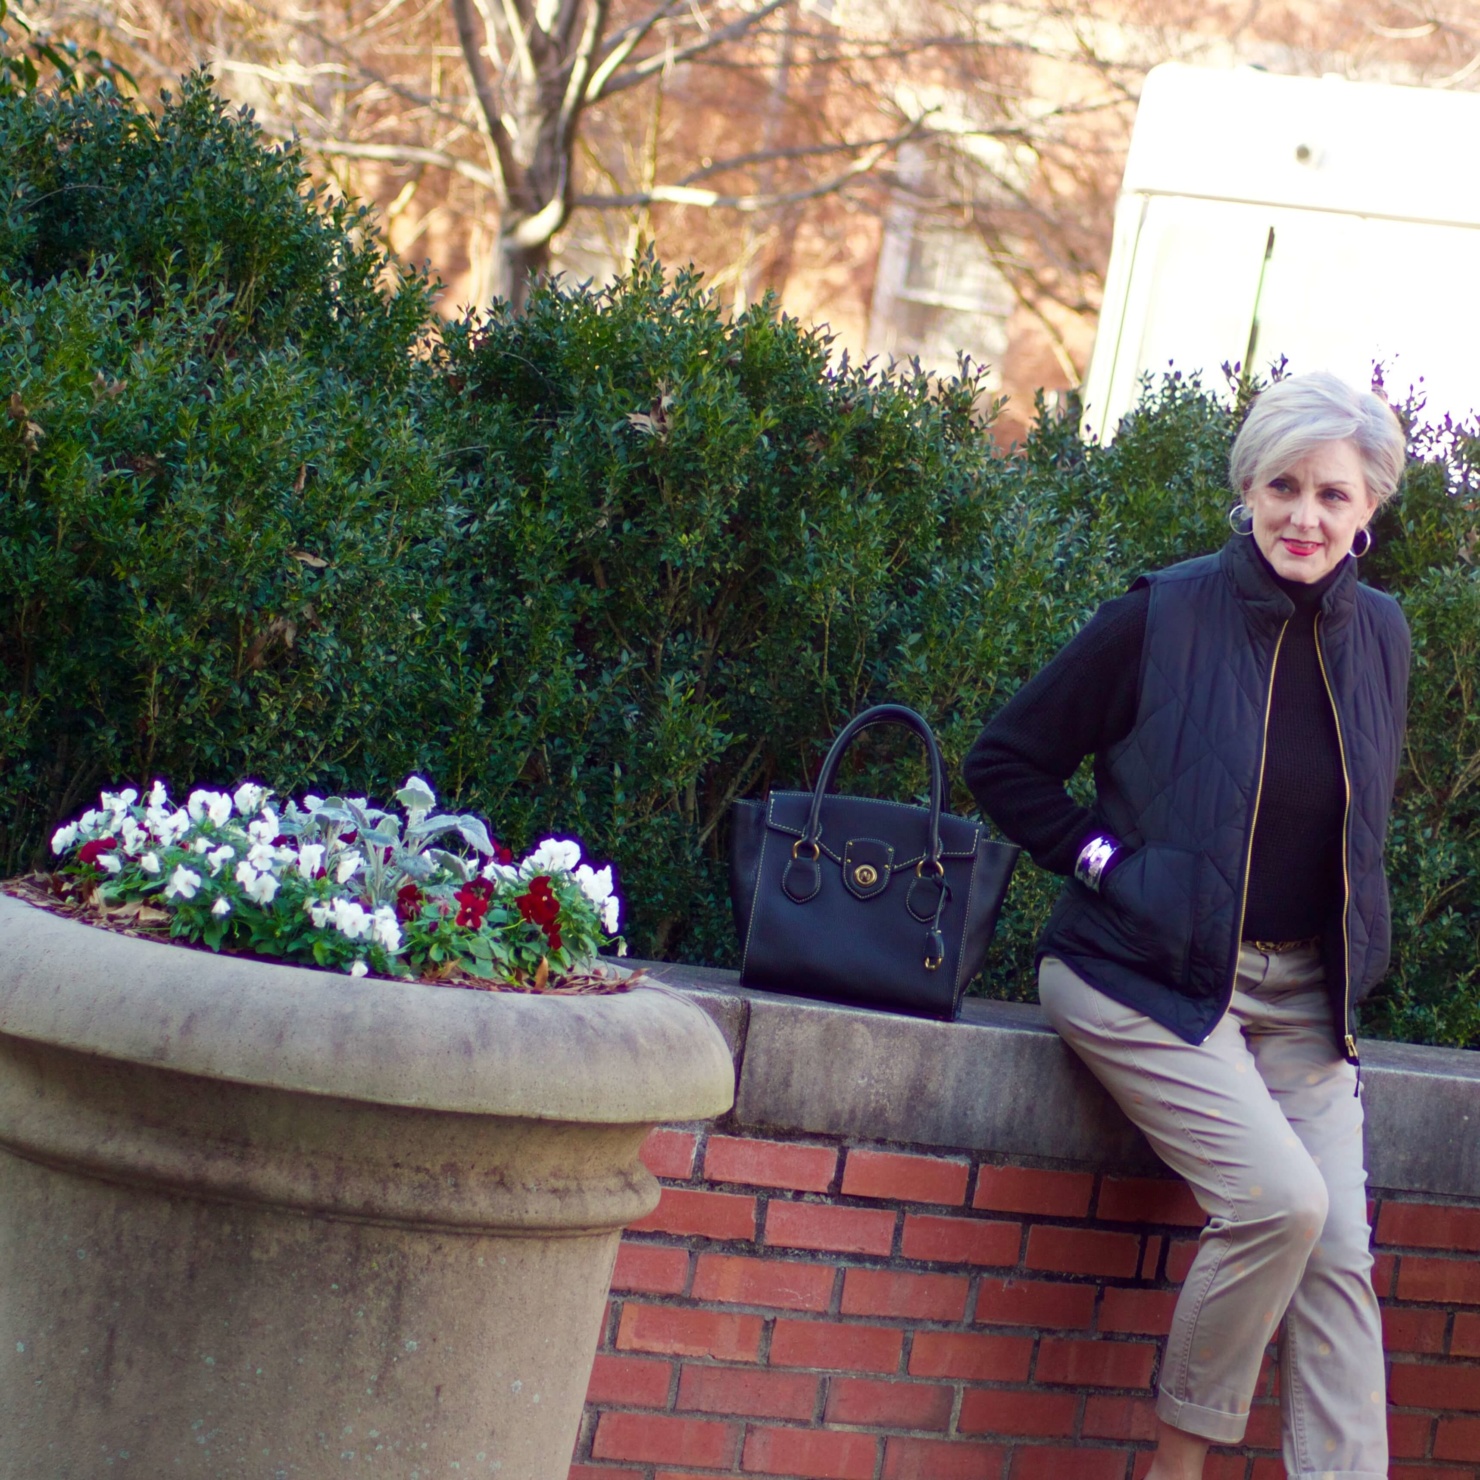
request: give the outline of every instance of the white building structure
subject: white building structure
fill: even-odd
[[[1111,434],[1138,399],[1140,378],[1175,368],[1217,384],[1223,363],[1244,363],[1263,376],[1283,355],[1293,371],[1325,367],[1362,386],[1380,364],[1390,399],[1400,401],[1414,388],[1427,396],[1428,417],[1468,417],[1480,408],[1480,169],[1480,94],[1322,78],[1276,76],[1254,68],[1209,69],[1170,63],[1151,69],[1143,89],[1117,208],[1113,246],[1093,356],[1085,387],[1084,430],[1091,435]]]

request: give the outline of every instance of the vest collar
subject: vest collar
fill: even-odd
[[[1220,567],[1249,616],[1262,627],[1275,631],[1295,614],[1295,605],[1280,587],[1268,565],[1259,554],[1251,536],[1233,535],[1218,554]],[[1321,597],[1320,608],[1323,619],[1333,628],[1341,627],[1349,620],[1355,605],[1358,581],[1356,560],[1349,555],[1342,560],[1335,578]]]

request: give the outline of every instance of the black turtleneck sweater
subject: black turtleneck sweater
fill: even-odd
[[[1066,794],[1065,785],[1085,757],[1124,739],[1137,713],[1139,669],[1150,599],[1150,589],[1142,588],[1103,604],[1081,631],[993,717],[966,757],[963,776],[982,810],[1044,867],[1068,875],[1084,842],[1100,828],[1096,817]],[[1269,718],[1265,770],[1255,826],[1243,934],[1245,939],[1296,940],[1321,934],[1341,882],[1340,844],[1346,794],[1335,718],[1318,659],[1314,626],[1320,600],[1339,572],[1340,567],[1318,582],[1304,585],[1269,574],[1296,605],[1278,652]]]

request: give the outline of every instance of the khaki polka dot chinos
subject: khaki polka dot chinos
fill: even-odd
[[[1230,1009],[1203,1044],[1192,1046],[1143,1014],[1095,990],[1060,959],[1045,957],[1039,971],[1040,998],[1051,1021],[1170,1167],[1185,1178],[1209,1219],[1177,1303],[1162,1370],[1156,1411],[1167,1424],[1217,1443],[1237,1443],[1243,1436],[1264,1350],[1283,1320],[1280,1345],[1284,1464],[1292,1480],[1386,1480],[1388,1472],[1384,1370],[1379,1309],[1372,1285],[1361,1099],[1355,1094],[1355,1070],[1336,1050],[1319,951],[1311,945],[1270,955],[1245,944]]]

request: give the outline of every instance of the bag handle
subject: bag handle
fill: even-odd
[[[838,735],[825,759],[816,783],[803,836],[793,848],[793,858],[801,846],[811,846],[814,859],[820,855],[821,808],[823,798],[830,788],[846,751],[864,729],[882,724],[896,724],[911,730],[924,742],[930,769],[930,792],[927,858],[937,874],[943,874],[939,825],[944,793],[944,767],[937,741],[927,721],[913,709],[897,703],[887,703],[871,707],[855,716]]]

